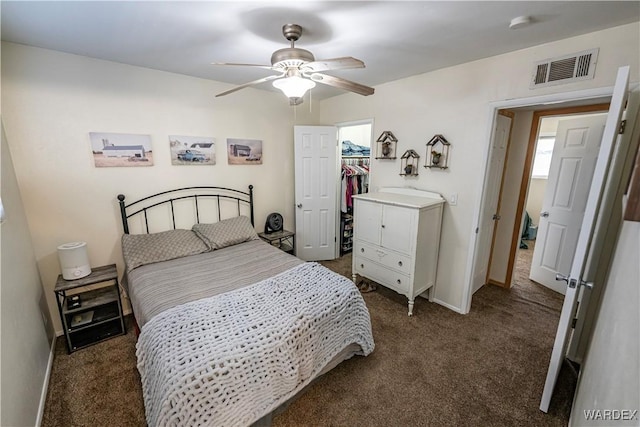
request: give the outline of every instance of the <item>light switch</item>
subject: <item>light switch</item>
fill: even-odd
[[[454,206],[457,205],[458,198],[458,194],[456,193],[452,194],[451,193],[449,200],[450,205]]]

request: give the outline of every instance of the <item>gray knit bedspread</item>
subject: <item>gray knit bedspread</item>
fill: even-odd
[[[275,276],[234,291],[176,306],[156,315],[143,326],[137,345],[138,368],[141,376],[147,421],[150,426],[239,426],[251,424],[289,399],[308,384],[346,347],[356,344],[361,348],[356,354],[368,355],[374,347],[369,314],[359,291],[351,281],[316,263],[302,263]]]
[[[253,284],[303,263],[303,261],[284,252],[261,240],[254,240],[210,252],[142,266],[135,269],[127,275],[127,290],[138,325],[142,328],[150,319],[161,312],[178,305],[219,294]]]

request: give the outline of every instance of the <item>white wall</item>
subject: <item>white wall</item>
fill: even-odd
[[[346,141],[350,141],[354,144],[367,147],[371,146],[371,124],[363,124],[361,125],[345,126],[339,128],[339,136],[340,142]]]
[[[43,298],[43,289],[40,281],[24,208],[13,165],[3,128],[1,140],[1,196],[7,219],[0,225],[1,235],[1,341],[1,390],[0,399],[2,406],[0,426],[27,426],[36,424],[50,355],[52,332],[48,310]]]
[[[436,299],[462,312],[466,305],[463,296],[468,284],[465,277],[472,231],[475,227],[476,215],[475,211],[480,195],[484,159],[487,149],[490,126],[491,102],[556,93],[613,86],[618,66],[631,65],[632,81],[639,81],[640,26],[635,23],[477,61],[400,80],[376,87],[376,94],[370,97],[346,94],[320,102],[320,118],[322,123],[332,123],[369,118],[375,118],[374,136],[390,129],[399,140],[397,152],[402,153],[409,148],[415,148],[423,157],[426,153],[425,144],[434,134],[442,134],[452,143],[448,171],[421,169],[419,178],[406,178],[399,176],[400,161],[374,160],[371,170],[371,187],[407,185],[440,192],[448,198],[453,194],[458,194],[458,205],[445,207],[438,274],[435,295]],[[593,48],[600,47],[595,79],[586,81],[532,90],[528,86],[534,61]]]
[[[529,214],[534,225],[538,225],[541,211],[548,179],[544,178],[532,178],[530,181],[527,197],[526,206],[526,210]]]
[[[316,124],[306,103],[294,110],[282,94],[249,88],[225,97],[215,98],[215,94],[231,86],[222,83],[4,42],[2,48],[2,104],[6,130],[34,244],[35,255],[48,302],[58,334],[61,328],[53,293],[54,282],[60,271],[56,251],[58,245],[71,241],[87,241],[90,263],[95,266],[116,262],[121,274],[123,270],[120,243],[122,231],[116,200],[117,194],[124,193],[130,201],[163,190],[194,185],[212,185],[244,189],[251,183],[255,186],[256,227],[261,232],[266,215],[272,211],[282,212],[287,227],[293,227],[293,124]],[[96,168],[93,163],[88,132],[107,132],[151,134],[155,166],[130,168]],[[213,166],[171,166],[168,135],[210,136],[215,138],[217,164]],[[227,165],[226,138],[263,139],[263,164],[242,166]]]
[[[640,414],[636,413],[635,418],[625,421],[618,419],[607,419],[586,420],[585,410],[632,410],[640,411],[640,342],[638,330],[640,323],[640,312],[638,308],[640,301],[640,223],[625,221],[622,225],[611,268],[602,299],[597,321],[586,358],[581,369],[569,425],[582,426],[601,426],[605,425],[626,426],[637,426]],[[620,418],[622,412],[609,413]]]

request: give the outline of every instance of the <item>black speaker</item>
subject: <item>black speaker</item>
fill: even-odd
[[[268,234],[280,231],[282,231],[283,227],[283,218],[281,214],[277,213],[272,213],[267,216],[264,233]]]

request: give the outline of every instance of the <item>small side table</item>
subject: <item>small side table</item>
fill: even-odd
[[[69,353],[118,335],[126,334],[122,305],[119,289],[117,268],[115,264],[94,268],[88,276],[75,280],[65,280],[62,275],[58,276],[54,290]],[[79,304],[72,301],[72,297],[79,297]],[[91,285],[96,285],[86,289]]]
[[[258,235],[261,239],[282,250],[290,254],[294,254],[295,248],[295,233],[291,231],[285,230],[275,232],[271,233],[258,233]]]

